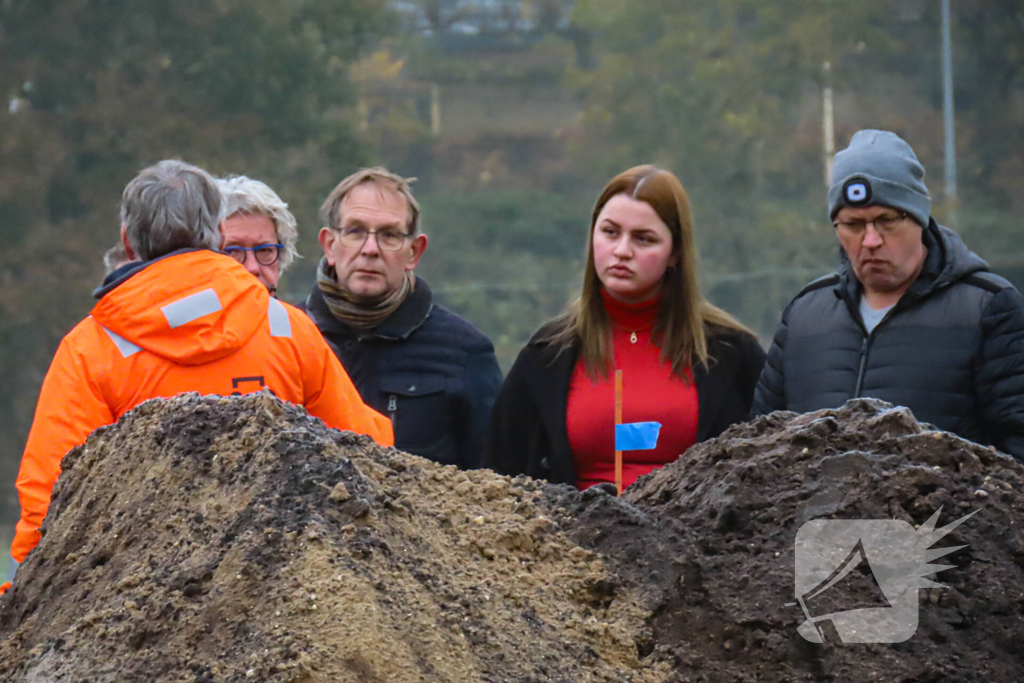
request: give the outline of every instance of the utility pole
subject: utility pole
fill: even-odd
[[[431,134],[433,138],[438,138],[441,133],[441,109],[440,86],[435,82],[430,84],[430,116]]]
[[[824,77],[823,100],[823,138],[824,174],[825,185],[828,189],[832,183],[833,168],[835,151],[834,132],[834,122],[833,91],[831,87],[830,62],[826,61],[823,65]]]
[[[942,55],[944,110],[945,138],[945,189],[946,199],[950,206],[950,223],[955,223],[955,216],[957,196],[957,180],[954,117],[954,104],[951,35],[950,0],[941,0],[942,20]]]

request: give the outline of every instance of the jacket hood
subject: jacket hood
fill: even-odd
[[[936,285],[943,286],[950,284],[978,272],[986,272],[990,270],[989,264],[974,252],[970,250],[958,235],[949,228],[939,225],[933,219],[928,227],[935,237],[945,255],[944,263],[936,278]]]
[[[93,291],[93,297],[99,299],[120,284],[122,280],[126,279],[136,272],[146,267],[149,262],[137,261],[131,261],[117,268],[106,275],[101,284]]]
[[[131,344],[182,365],[197,365],[210,362],[234,353],[250,340],[267,318],[270,295],[265,287],[232,258],[209,251],[186,251],[148,262],[133,269],[128,276],[105,288],[91,315],[96,322]]]
[[[926,296],[975,273],[989,271],[989,264],[968,248],[961,238],[949,228],[939,225],[932,219],[924,230],[923,239],[928,251],[922,271],[907,293],[910,299]],[[840,264],[838,270],[840,281],[837,287],[849,301],[856,300],[859,296],[859,285],[845,251],[840,247]]]

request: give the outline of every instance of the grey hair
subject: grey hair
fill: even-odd
[[[232,176],[215,180],[223,199],[225,220],[237,214],[250,215],[256,214],[265,216],[273,223],[277,240],[285,247],[280,257],[280,272],[283,273],[296,257],[300,256],[296,250],[297,234],[297,223],[288,206],[270,187],[261,181],[242,176]]]
[[[213,178],[203,169],[178,160],[164,160],[141,171],[126,187],[122,196],[121,220],[132,248],[138,258],[145,261],[155,259],[180,249],[219,249],[221,242],[219,225],[222,220],[222,200]]]

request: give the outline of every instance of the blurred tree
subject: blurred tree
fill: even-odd
[[[1019,3],[994,3],[981,0],[964,0],[952,4],[952,30],[959,162],[958,174],[965,196],[993,208],[1018,212],[1024,209],[1024,195],[1020,191],[1024,170],[1024,6]],[[890,53],[890,58],[881,60],[869,53],[861,59],[873,70],[882,70],[896,76],[910,96],[919,95],[926,106],[941,112],[940,19],[938,8],[929,3],[919,7],[900,22],[899,48]],[[932,194],[942,199],[943,149],[937,144],[928,154],[934,161],[930,168]],[[920,121],[907,121],[908,128],[917,129]]]
[[[960,123],[972,131],[966,145],[977,152],[967,154],[974,162],[967,166],[962,180],[976,193],[982,193],[1017,216],[1024,210],[1024,194],[1021,190],[1024,179],[1024,5],[1017,3],[974,2],[956,2],[956,37],[960,69],[957,75],[957,104]]]
[[[561,29],[567,22],[567,15],[572,3],[567,0],[523,0],[523,12],[531,23],[536,25],[537,29],[542,31],[551,32]]]
[[[218,174],[242,173],[265,180],[292,204],[301,223],[309,224],[319,202],[334,181],[368,159],[354,132],[349,66],[363,49],[388,29],[391,19],[381,0],[178,0],[1,0],[0,5],[0,92],[7,96],[0,114],[0,233],[5,247],[0,254],[0,376],[4,389],[0,397],[0,474],[9,520],[14,512],[12,483],[40,382],[60,337],[90,309],[90,292],[102,275],[101,254],[118,238],[118,202],[122,188],[140,168],[166,157],[182,158]],[[301,248],[312,254],[315,236],[307,229]]]
[[[794,293],[808,273],[833,267],[835,244],[825,216],[821,99],[825,62],[832,63],[829,80],[836,93],[836,148],[843,149],[854,130],[871,127],[893,129],[911,141],[926,167],[939,218],[946,216],[942,201],[942,134],[938,4],[913,0],[886,0],[768,3],[752,0],[577,0],[572,21],[592,32],[595,68],[572,71],[568,81],[585,103],[584,130],[574,151],[578,169],[604,179],[634,164],[649,162],[674,170],[691,194],[705,271],[711,276],[799,269],[802,274],[783,280],[758,275],[747,283],[729,282],[711,292],[727,299],[718,301],[764,331],[777,305]],[[955,3],[954,40],[962,197],[961,225],[969,231],[974,220],[988,227],[987,241],[1024,243],[1008,220],[992,235],[993,211],[1024,210],[1024,144],[1024,99],[1024,11],[1019,4],[972,1]]]
[[[421,195],[425,231],[431,240],[417,271],[428,279],[440,302],[458,311],[492,337],[501,366],[507,370],[524,343],[546,319],[556,316],[580,290],[583,251],[589,219],[589,198],[568,197],[543,190],[495,190]]]
[[[964,0],[952,4],[952,24],[959,194],[960,200],[955,227],[971,245],[1001,273],[1013,277],[1013,272],[1024,272],[1024,234],[1015,227],[1024,208],[1024,7],[1018,3],[993,3],[982,0]],[[856,39],[836,48],[834,55],[840,149],[858,128],[882,127],[894,130],[910,141],[928,172],[926,179],[933,198],[933,213],[939,221],[950,220],[954,208],[945,196],[941,66],[940,13],[937,1],[905,0],[870,10],[860,30],[834,15],[831,32],[852,35]],[[1016,276],[1015,283],[1024,286],[1024,277]]]
[[[586,142],[577,149],[583,165],[606,178],[637,163],[651,162],[674,170],[691,194],[700,232],[715,231],[714,244],[705,243],[714,264],[734,270],[752,270],[766,260],[765,248],[780,247],[787,251],[774,262],[792,262],[794,245],[780,242],[770,229],[797,223],[801,232],[809,228],[811,204],[819,203],[823,184],[820,119],[806,88],[820,81],[823,63],[862,39],[874,2],[765,3],[754,0],[579,0],[574,19],[594,32],[595,69],[575,71],[569,80],[586,102]],[[831,16],[842,16],[842,32],[831,29]],[[817,242],[808,257],[817,257]]]

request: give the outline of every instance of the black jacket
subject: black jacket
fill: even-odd
[[[549,325],[541,328],[522,350],[510,371],[494,406],[484,465],[500,473],[510,475],[524,474],[558,483],[576,484],[576,474],[566,426],[568,390],[578,356],[575,350],[561,351],[542,340],[548,337],[552,329]],[[729,331],[723,332],[708,339],[709,352],[714,361],[708,370],[696,365],[693,370],[698,397],[698,442],[717,436],[730,426],[745,419],[750,408],[754,387],[765,360],[765,352],[754,337]]]
[[[909,408],[918,419],[982,444],[991,444],[1017,457],[1024,458],[1024,300],[1009,282],[988,272],[988,265],[965,246],[956,234],[932,221],[922,235],[929,252],[920,276],[868,336],[859,313],[860,286],[844,253],[837,273],[812,282],[787,306],[769,352],[769,359],[756,389],[754,415],[779,410],[802,412],[838,407],[852,397],[869,396]]]
[[[469,322],[441,306],[433,304],[431,290],[423,279],[417,278],[415,290],[386,321],[372,330],[359,332],[331,315],[320,289],[315,286],[302,306],[332,347],[365,402],[392,419],[396,448],[442,463],[467,468],[479,467],[491,408],[501,385],[502,377],[491,341]]]

